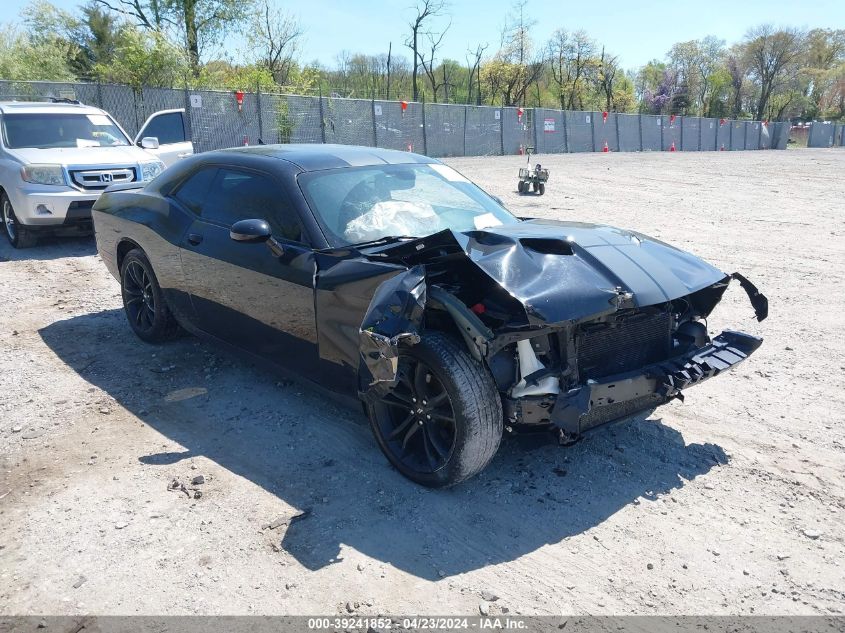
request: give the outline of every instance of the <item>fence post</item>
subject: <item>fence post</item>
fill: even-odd
[[[699,130],[698,137],[698,151],[702,151],[702,135],[703,129],[702,131],[703,123],[703,117],[698,117],[699,121],[699,125],[698,130]]]
[[[684,129],[684,122],[685,116],[679,116],[680,122],[680,141],[679,143],[680,147],[676,148],[680,151],[683,151]]]
[[[371,100],[371,116],[372,120],[373,142],[373,147],[378,147],[378,143],[377,128],[375,112],[375,101],[373,96]]]
[[[595,136],[595,112],[590,112],[591,137],[592,149],[593,153],[596,151]]]
[[[258,137],[260,141],[264,142],[263,125],[262,113],[261,100],[260,83],[257,82],[256,89],[256,105],[258,117],[259,137]]]
[[[320,117],[321,139],[321,143],[326,144],[326,131],[325,116],[321,86],[320,84],[319,91],[319,111]]]
[[[463,134],[463,156],[467,156],[467,141],[466,143],[467,135],[468,111],[468,105],[464,105],[464,111]]]
[[[187,83],[184,88],[185,119],[185,123],[187,127],[187,135],[191,140],[194,145],[196,145],[193,136],[192,113],[192,107],[190,103],[190,96]]]
[[[98,106],[100,109],[104,109],[103,102],[102,89],[102,85],[100,80],[98,78],[97,83],[97,96]]]
[[[505,156],[504,147],[504,136],[505,114],[505,110],[504,99],[503,99],[501,108],[500,113],[500,155]]]
[[[639,150],[640,152],[644,151],[643,140],[642,119],[642,115],[641,111],[638,115],[638,122],[639,144]]]
[[[614,113],[615,118],[616,138],[617,143],[616,144],[616,151],[620,151],[620,147],[621,145],[620,141],[619,126],[619,111]]]
[[[664,145],[664,122],[663,115],[659,113],[658,118],[660,125],[660,147],[659,151],[663,151]]]
[[[562,119],[564,139],[564,151],[569,154],[570,151],[569,136],[568,130],[567,119],[567,111],[561,110],[562,115]]]
[[[424,155],[428,156],[427,137],[427,131],[426,108],[426,103],[424,98],[421,103],[422,119],[423,150]]]

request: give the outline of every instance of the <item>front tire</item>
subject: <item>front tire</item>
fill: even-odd
[[[503,433],[503,415],[500,397],[489,370],[471,356],[463,346],[442,332],[425,332],[418,344],[401,351],[398,362],[398,380],[396,386],[365,405],[372,429],[380,447],[392,465],[409,479],[424,486],[437,488],[451,486],[471,478],[485,468],[497,451]]]
[[[4,192],[0,198],[0,211],[2,218],[4,231],[12,247],[21,249],[34,246],[37,240],[34,234],[21,225],[16,216],[8,195]]]
[[[149,261],[141,249],[132,249],[125,257],[121,264],[121,289],[125,313],[130,326],[137,336],[148,343],[162,343],[175,337],[180,328],[168,307],[161,289]]]

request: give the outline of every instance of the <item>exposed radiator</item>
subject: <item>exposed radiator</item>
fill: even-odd
[[[579,373],[581,381],[592,378],[598,378],[634,370],[645,365],[665,360],[671,352],[671,315],[667,312],[654,310],[652,311],[637,311],[616,317],[608,322],[581,325],[576,337],[576,349]]]

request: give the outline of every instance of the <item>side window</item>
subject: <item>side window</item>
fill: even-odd
[[[202,210],[202,218],[229,226],[242,219],[264,219],[269,223],[275,236],[293,241],[304,242],[303,232],[298,216],[280,186],[269,177],[250,172],[220,168],[210,188],[212,192]]]
[[[212,167],[200,170],[191,176],[183,183],[178,188],[172,195],[180,202],[190,210],[198,215],[203,215],[203,208],[218,171],[217,167]]]
[[[157,137],[161,145],[167,144],[180,143],[186,140],[182,112],[174,112],[155,116],[143,130],[142,137]]]

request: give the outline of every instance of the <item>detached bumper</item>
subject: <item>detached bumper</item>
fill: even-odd
[[[593,427],[664,404],[673,398],[683,399],[683,390],[716,376],[738,365],[760,347],[763,339],[739,332],[724,331],[703,347],[678,357],[631,372],[589,381],[585,385],[559,395],[551,412],[551,422],[570,435],[577,435]]]

